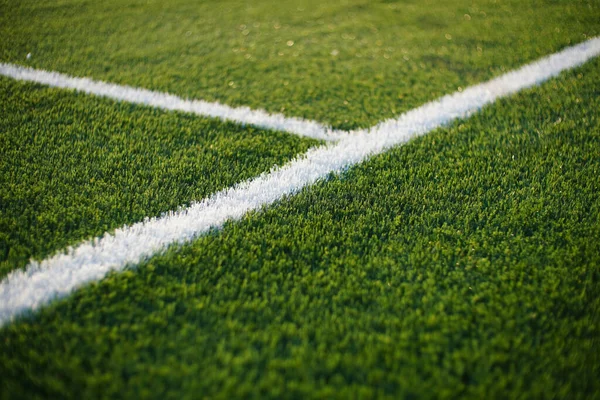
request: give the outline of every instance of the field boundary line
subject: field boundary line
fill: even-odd
[[[56,88],[68,89],[121,101],[150,106],[165,110],[186,112],[206,117],[210,117],[265,129],[275,130],[306,137],[327,141],[334,141],[340,139],[348,133],[333,129],[315,121],[294,117],[287,117],[282,114],[271,114],[263,110],[255,110],[245,106],[239,107],[232,107],[216,102],[210,102],[202,100],[188,100],[172,94],[110,83],[88,78],[75,77],[62,73],[30,68],[8,63],[0,63],[0,75],[22,81],[33,82]]]
[[[551,55],[496,78],[428,103],[392,119],[383,122],[369,129],[357,130],[337,142],[315,147],[283,166],[215,194],[184,209],[118,229],[114,233],[79,244],[40,262],[31,262],[25,269],[11,272],[0,284],[0,327],[23,313],[36,310],[54,299],[66,296],[86,283],[102,279],[109,271],[120,271],[166,249],[169,245],[185,243],[214,228],[222,227],[225,222],[242,218],[248,211],[257,210],[295,193],[332,173],[339,172],[366,159],[451,122],[456,119],[466,117],[494,101],[543,82],[600,55],[600,38],[594,38]]]

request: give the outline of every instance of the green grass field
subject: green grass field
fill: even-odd
[[[0,398],[459,398],[600,398],[600,58],[544,83],[486,107],[480,112],[347,169],[182,246],[176,246],[0,327]],[[0,61],[13,63],[233,105],[241,105],[312,119],[343,129],[365,127],[600,34],[600,4],[596,1],[346,1],[323,6],[322,2],[224,1],[28,1],[0,0]],[[0,77],[0,278],[79,242],[186,205],[283,164],[321,142],[178,112],[170,112]]]
[[[207,196],[216,191],[269,170],[274,164],[281,164],[319,142],[281,133],[260,131],[178,113],[165,112],[34,85],[0,78],[0,96],[4,118],[0,122],[0,130],[5,133],[0,138],[3,155],[0,162],[3,210],[0,215],[0,278],[16,267],[24,266],[31,256],[40,259],[90,236],[97,236],[122,225],[158,215]]]
[[[600,10],[596,0],[486,0],[475,3],[471,0],[426,0],[392,1],[352,0],[329,2],[313,0],[291,1],[260,0],[251,2],[238,0],[196,2],[185,0],[106,0],[101,2],[86,0],[34,1],[1,0],[0,29],[0,60],[163,91],[234,105],[244,105],[318,120],[343,129],[369,126],[462,87],[481,81],[599,33]]]

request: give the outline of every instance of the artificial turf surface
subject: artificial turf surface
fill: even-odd
[[[151,89],[167,91],[188,97],[220,101],[229,105],[243,105],[317,120],[344,129],[369,126],[465,86],[485,80],[567,46],[600,34],[600,3],[595,0],[453,0],[449,1],[431,0],[355,0],[324,2],[320,0],[195,1],[183,0],[45,0],[0,0],[0,60]]]
[[[0,225],[0,279],[13,269],[26,265],[30,258],[41,259],[68,246],[122,226],[164,213],[204,198],[217,191],[270,170],[273,165],[282,164],[320,142],[283,133],[256,129],[180,113],[167,112],[7,79],[0,78]]]
[[[370,160],[227,226],[180,248],[174,248],[143,263],[137,269],[113,275],[0,330],[1,398],[114,398],[349,397],[600,398],[599,314],[600,306],[600,120],[600,63],[597,59],[542,86],[497,102],[469,119],[452,124]]]
[[[170,250],[125,273],[113,275],[0,330],[0,398],[179,398],[218,397],[489,397],[600,398],[600,286],[600,120],[600,62],[596,60],[545,85],[486,108],[482,113],[374,158],[183,247]],[[596,1],[347,1],[338,3],[311,1],[158,1],[0,1],[0,60],[205,99],[316,119],[342,129],[367,126],[600,33],[600,4]],[[279,165],[317,142],[179,113],[169,113],[0,78],[0,278],[27,262],[116,227],[171,210]]]

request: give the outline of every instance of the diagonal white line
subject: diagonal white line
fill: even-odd
[[[281,114],[270,114],[263,110],[253,110],[248,107],[232,107],[215,102],[209,102],[201,100],[187,100],[171,94],[98,81],[87,78],[74,77],[60,73],[41,70],[4,63],[0,63],[0,75],[24,81],[35,82],[53,87],[69,89],[122,101],[145,105],[167,110],[187,112],[203,116],[216,118],[239,123],[243,125],[251,125],[262,128],[276,130],[322,140],[331,141],[339,139],[347,134],[342,131],[334,130],[315,121],[292,117],[287,117]]]
[[[207,231],[212,227],[221,227],[224,222],[241,218],[248,211],[258,209],[296,192],[333,172],[339,171],[417,136],[422,135],[455,119],[467,116],[499,98],[537,84],[557,75],[562,71],[575,67],[600,54],[600,39],[594,38],[489,81],[469,88],[462,92],[446,96],[405,113],[396,119],[385,121],[368,130],[358,130],[338,142],[311,149],[304,155],[282,167],[214,195],[185,209],[119,229],[113,234],[86,242],[41,262],[32,262],[26,269],[12,272],[0,284],[0,326],[10,321],[23,312],[35,310],[54,299],[65,296],[86,283],[101,279],[110,271],[121,271],[126,265],[135,264],[175,243],[184,243]]]

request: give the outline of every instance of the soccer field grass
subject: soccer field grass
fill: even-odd
[[[3,157],[0,161],[3,209],[0,215],[0,231],[5,253],[0,264],[0,277],[19,266],[24,266],[30,257],[43,258],[88,236],[99,236],[124,224],[156,216],[266,171],[276,164],[281,164],[319,142],[281,133],[260,131],[178,113],[170,113],[22,83],[0,78],[1,96],[4,117],[0,123],[0,129],[5,133],[0,139]]]
[[[177,245],[0,326],[0,397],[5,398],[306,398],[354,397],[425,398],[451,397],[600,398],[600,60],[596,58],[536,87],[499,100],[477,112],[346,169],[182,245]],[[328,6],[313,2],[90,2],[69,0],[58,2],[0,1],[0,62],[8,62],[207,100],[317,120],[338,129],[366,127],[409,110],[600,34],[600,5],[595,1],[383,2],[349,1]],[[107,99],[0,77],[0,278],[88,238],[188,205],[285,164],[323,142],[286,133]]]
[[[325,2],[314,0],[292,1],[261,1],[111,0],[99,2],[78,0],[44,1],[27,0],[19,1],[3,0],[3,12],[0,16],[0,35],[4,38],[0,53],[0,60],[156,90],[233,105],[242,105],[314,119],[345,129],[369,126],[465,86],[478,82],[598,34],[600,11],[596,1],[487,0],[475,3],[470,0],[382,1],[356,0]]]

